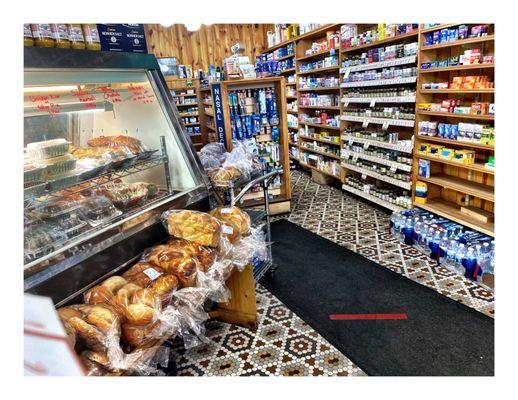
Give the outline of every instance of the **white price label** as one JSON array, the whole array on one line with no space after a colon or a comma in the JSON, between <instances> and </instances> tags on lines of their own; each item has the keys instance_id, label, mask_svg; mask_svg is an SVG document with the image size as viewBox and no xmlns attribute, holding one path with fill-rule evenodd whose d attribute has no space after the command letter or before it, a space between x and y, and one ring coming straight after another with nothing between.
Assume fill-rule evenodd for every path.
<instances>
[{"instance_id":1,"label":"white price label","mask_svg":"<svg viewBox=\"0 0 518 400\"><path fill-rule=\"evenodd\" d=\"M362 124L362 127L365 128L369 125L369 121L368 120L364 120Z\"/></svg>"},{"instance_id":2,"label":"white price label","mask_svg":"<svg viewBox=\"0 0 518 400\"><path fill-rule=\"evenodd\" d=\"M350 147L351 146L352 146L354 142L354 140L353 139L349 139L348 143Z\"/></svg>"},{"instance_id":3,"label":"white price label","mask_svg":"<svg viewBox=\"0 0 518 400\"><path fill-rule=\"evenodd\" d=\"M162 274L158 272L158 271L153 268L149 268L143 271L143 273L147 275L150 279L154 281L156 279Z\"/></svg>"},{"instance_id":4,"label":"white price label","mask_svg":"<svg viewBox=\"0 0 518 400\"><path fill-rule=\"evenodd\" d=\"M220 210L221 214L232 214L232 209L228 207L224 208L223 208Z\"/></svg>"},{"instance_id":5,"label":"white price label","mask_svg":"<svg viewBox=\"0 0 518 400\"><path fill-rule=\"evenodd\" d=\"M375 98L374 100L373 98L370 103L370 107L374 107L376 102Z\"/></svg>"},{"instance_id":6,"label":"white price label","mask_svg":"<svg viewBox=\"0 0 518 400\"><path fill-rule=\"evenodd\" d=\"M363 147L365 150L369 148L370 143L366 142L365 142L363 146Z\"/></svg>"},{"instance_id":7,"label":"white price label","mask_svg":"<svg viewBox=\"0 0 518 400\"><path fill-rule=\"evenodd\" d=\"M361 174L361 178L365 180L366 178L367 180L367 175L363 173Z\"/></svg>"},{"instance_id":8,"label":"white price label","mask_svg":"<svg viewBox=\"0 0 518 400\"><path fill-rule=\"evenodd\" d=\"M344 79L347 79L349 77L351 70L350 68L345 68L344 73Z\"/></svg>"},{"instance_id":9,"label":"white price label","mask_svg":"<svg viewBox=\"0 0 518 400\"><path fill-rule=\"evenodd\" d=\"M350 100L348 99L347 99L342 103L344 103L344 107L347 108L349 104Z\"/></svg>"},{"instance_id":10,"label":"white price label","mask_svg":"<svg viewBox=\"0 0 518 400\"><path fill-rule=\"evenodd\" d=\"M354 155L353 157L353 161L356 162L358 159L358 155Z\"/></svg>"},{"instance_id":11,"label":"white price label","mask_svg":"<svg viewBox=\"0 0 518 400\"><path fill-rule=\"evenodd\" d=\"M222 233L230 235L234 234L233 233L233 227L231 226L226 225L222 225Z\"/></svg>"},{"instance_id":12,"label":"white price label","mask_svg":"<svg viewBox=\"0 0 518 400\"><path fill-rule=\"evenodd\" d=\"M393 166L390 167L390 171L393 173L395 173L397 169L397 167L393 165Z\"/></svg>"},{"instance_id":13,"label":"white price label","mask_svg":"<svg viewBox=\"0 0 518 400\"><path fill-rule=\"evenodd\" d=\"M389 122L387 121L385 121L382 126L382 130L387 130L389 126Z\"/></svg>"}]
</instances>

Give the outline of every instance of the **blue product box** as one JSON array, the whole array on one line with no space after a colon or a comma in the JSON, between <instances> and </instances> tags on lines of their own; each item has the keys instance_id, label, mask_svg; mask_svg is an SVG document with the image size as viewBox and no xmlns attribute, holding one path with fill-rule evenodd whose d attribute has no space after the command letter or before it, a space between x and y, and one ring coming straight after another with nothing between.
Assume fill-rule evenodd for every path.
<instances>
[{"instance_id":1,"label":"blue product box","mask_svg":"<svg viewBox=\"0 0 518 400\"><path fill-rule=\"evenodd\" d=\"M418 175L421 177L425 178L429 178L430 176L430 162L429 160L425 160L419 159L418 162Z\"/></svg>"}]
</instances>

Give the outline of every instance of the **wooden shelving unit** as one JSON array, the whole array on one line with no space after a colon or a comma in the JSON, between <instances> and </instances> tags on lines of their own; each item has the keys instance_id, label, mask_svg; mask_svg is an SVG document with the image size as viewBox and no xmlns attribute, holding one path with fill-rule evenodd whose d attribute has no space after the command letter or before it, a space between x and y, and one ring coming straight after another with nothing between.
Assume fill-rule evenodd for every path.
<instances>
[{"instance_id":1,"label":"wooden shelving unit","mask_svg":"<svg viewBox=\"0 0 518 400\"><path fill-rule=\"evenodd\" d=\"M494 156L494 146L473 142L466 142L419 134L419 121L432 121L455 124L462 122L494 127L494 115L477 115L424 111L416 111L416 117L414 144L414 158L413 187L414 205L494 237L494 223L480 220L461 212L461 207L465 205L480 209L482 213L494 213L494 169L484 166L490 156ZM421 89L422 85L434 82L452 82L453 77L484 75L488 76L490 81L494 81L494 64L486 64L460 65L426 69L418 68L418 83L416 103L439 103L444 99L459 99L462 105L469 105L474 102L483 102L494 103L494 89ZM424 46L425 35L444 28L457 26L461 24L444 24L432 28L420 29L419 68L422 63L446 59L453 56L460 56L466 49L479 49L482 56L494 55L494 26L490 25L489 35L485 36L460 40L434 45ZM430 143L456 149L475 150L475 164L460 164L451 160L420 154L418 150L423 143ZM425 204L415 202L415 186L418 181L428 184L428 198ZM431 169L429 178L419 177L417 165L420 159L429 161ZM465 24L470 27L474 24Z\"/></svg>"},{"instance_id":2,"label":"wooden shelving unit","mask_svg":"<svg viewBox=\"0 0 518 400\"><path fill-rule=\"evenodd\" d=\"M343 132L341 136L341 153L344 160L354 160L373 163L378 166L388 168L393 172L400 174L410 174L413 166L372 155L353 151L352 146L361 146L365 149L372 147L388 151L396 151L407 157L412 154L412 147L399 144L360 138L348 131L360 129L366 132L381 132L398 133L398 140L411 140L415 120L352 115L356 109L369 109L373 107L404 107L415 110L416 95L374 97L366 95L359 97L345 94L360 90L367 93L375 90L387 88L405 88L415 92L417 77L402 77L402 78L347 82L340 83L341 128ZM352 73L375 70L380 71L384 68L409 68L417 66L419 54L403 56L398 58L351 66L347 66L346 61L372 49L393 45L412 43L418 42L420 32L416 29L411 32L387 38L358 46L341 49L340 54L341 73L345 77ZM349 162L342 162L342 181L346 183L347 175L352 174L361 179L365 185L386 185L409 195L411 190L411 182L380 173ZM402 208L372 196L362 190L350 187L344 184L342 188L347 191L355 194L395 212L403 209ZM358 31L362 32L376 28L375 24L369 25L358 25Z\"/></svg>"},{"instance_id":3,"label":"wooden shelving unit","mask_svg":"<svg viewBox=\"0 0 518 400\"><path fill-rule=\"evenodd\" d=\"M214 118L212 87L212 83L199 88L201 89L199 90L200 96L200 119L202 138L202 142L205 144L218 141L218 140Z\"/></svg>"},{"instance_id":4,"label":"wooden shelving unit","mask_svg":"<svg viewBox=\"0 0 518 400\"><path fill-rule=\"evenodd\" d=\"M184 110L188 107L197 107L201 102L199 97L200 93L199 88L200 84L198 79L182 79L167 77L165 77L168 89L171 91L171 95L178 110L184 126L192 131L186 129L186 133L190 138L196 150L199 150L204 144L202 138L199 108L194 112L187 112ZM196 121L185 122L183 118L196 118ZM196 102L185 102L185 99L191 99L195 98Z\"/></svg>"}]
</instances>

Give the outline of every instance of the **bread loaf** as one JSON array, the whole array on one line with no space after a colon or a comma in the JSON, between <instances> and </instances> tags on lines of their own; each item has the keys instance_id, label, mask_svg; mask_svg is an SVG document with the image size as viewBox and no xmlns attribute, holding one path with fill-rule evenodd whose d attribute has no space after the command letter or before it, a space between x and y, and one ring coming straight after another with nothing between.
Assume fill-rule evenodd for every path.
<instances>
[{"instance_id":1,"label":"bread loaf","mask_svg":"<svg viewBox=\"0 0 518 400\"><path fill-rule=\"evenodd\" d=\"M113 296L113 293L105 286L100 285L94 287L85 293L84 298L85 303L92 305L109 303Z\"/></svg>"},{"instance_id":2,"label":"bread loaf","mask_svg":"<svg viewBox=\"0 0 518 400\"><path fill-rule=\"evenodd\" d=\"M239 235L244 236L248 235L250 231L251 220L248 214L235 206L224 206L222 207L218 207L212 210L210 214L219 220L224 222L224 223L232 225Z\"/></svg>"},{"instance_id":3,"label":"bread loaf","mask_svg":"<svg viewBox=\"0 0 518 400\"><path fill-rule=\"evenodd\" d=\"M123 274L123 277L129 281L143 288L148 287L152 282L165 273L164 269L153 265L147 262L139 262L131 267L130 269Z\"/></svg>"},{"instance_id":4,"label":"bread loaf","mask_svg":"<svg viewBox=\"0 0 518 400\"><path fill-rule=\"evenodd\" d=\"M182 210L180 211L172 211L167 217L167 228L170 235L179 238L188 240L204 246L217 247L219 244L221 234L219 221L208 214L196 211L186 210Z\"/></svg>"},{"instance_id":5,"label":"bread loaf","mask_svg":"<svg viewBox=\"0 0 518 400\"><path fill-rule=\"evenodd\" d=\"M150 288L158 294L162 300L168 295L178 288L179 284L179 280L175 275L171 274L164 274L157 279L151 284Z\"/></svg>"},{"instance_id":6,"label":"bread loaf","mask_svg":"<svg viewBox=\"0 0 518 400\"><path fill-rule=\"evenodd\" d=\"M131 324L127 323L122 326L122 340L124 344L133 348L143 344L148 339L152 336L154 329L157 327L158 323L153 324L144 327Z\"/></svg>"},{"instance_id":7,"label":"bread loaf","mask_svg":"<svg viewBox=\"0 0 518 400\"><path fill-rule=\"evenodd\" d=\"M194 257L199 261L198 267L205 272L211 267L214 262L217 253L216 249L198 244L187 240L181 239L171 239L167 242L167 246L172 249L176 249L179 251L186 251L189 256Z\"/></svg>"},{"instance_id":8,"label":"bread loaf","mask_svg":"<svg viewBox=\"0 0 518 400\"><path fill-rule=\"evenodd\" d=\"M101 285L102 286L108 289L110 292L115 293L122 287L126 284L129 283L123 277L119 276L112 276L104 281Z\"/></svg>"},{"instance_id":9,"label":"bread loaf","mask_svg":"<svg viewBox=\"0 0 518 400\"><path fill-rule=\"evenodd\" d=\"M126 317L129 324L140 326L145 326L152 323L156 321L157 317L157 310L145 304L139 303L128 305L126 309Z\"/></svg>"},{"instance_id":10,"label":"bread loaf","mask_svg":"<svg viewBox=\"0 0 518 400\"><path fill-rule=\"evenodd\" d=\"M146 258L149 263L162 268L177 277L182 287L187 287L194 286L196 282L196 271L199 263L197 259L191 255L189 251L183 248L181 249L174 248L167 245L160 245L151 249Z\"/></svg>"},{"instance_id":11,"label":"bread loaf","mask_svg":"<svg viewBox=\"0 0 518 400\"><path fill-rule=\"evenodd\" d=\"M81 339L89 349L101 352L105 351L104 336L101 331L92 325L77 317L73 317L68 320L68 323L75 333L77 337Z\"/></svg>"}]
</instances>

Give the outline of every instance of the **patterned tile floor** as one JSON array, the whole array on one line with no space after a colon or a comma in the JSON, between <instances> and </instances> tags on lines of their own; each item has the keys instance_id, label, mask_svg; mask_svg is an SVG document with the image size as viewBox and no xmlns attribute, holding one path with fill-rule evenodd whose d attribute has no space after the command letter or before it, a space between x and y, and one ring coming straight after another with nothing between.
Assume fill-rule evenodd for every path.
<instances>
[{"instance_id":1,"label":"patterned tile floor","mask_svg":"<svg viewBox=\"0 0 518 400\"><path fill-rule=\"evenodd\" d=\"M361 370L265 289L257 284L257 297L259 321L257 332L252 332L248 329L215 321L207 323L207 336L211 342L192 349L177 346L174 351L179 376L247 376L254 375L297 376L365 376ZM493 293L479 285L436 265L433 261L413 248L397 241L388 231L389 213L351 196L339 189L329 186L320 185L311 180L309 174L292 170L292 210L290 214L282 217L333 241L415 281L432 288L440 293L490 316L494 315L494 300Z\"/></svg>"}]
</instances>

